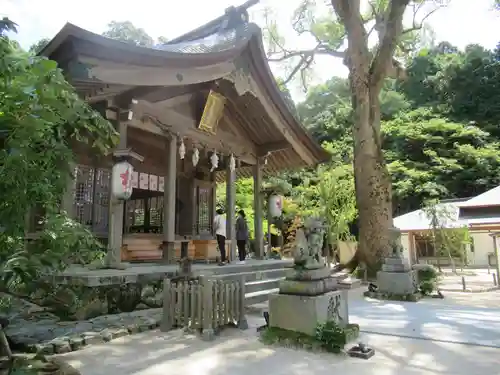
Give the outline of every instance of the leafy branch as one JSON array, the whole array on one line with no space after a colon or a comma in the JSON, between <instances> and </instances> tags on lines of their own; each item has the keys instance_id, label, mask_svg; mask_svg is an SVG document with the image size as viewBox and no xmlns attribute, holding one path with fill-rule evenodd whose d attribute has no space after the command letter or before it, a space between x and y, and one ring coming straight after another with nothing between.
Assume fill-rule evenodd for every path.
<instances>
[{"instance_id":1,"label":"leafy branch","mask_svg":"<svg viewBox=\"0 0 500 375\"><path fill-rule=\"evenodd\" d=\"M0 168L0 190L2 197L0 201L0 266L1 287L11 290L38 282L42 274L49 274L75 262L89 261L100 254L102 246L85 227L67 218L60 206L63 195L73 172L70 168L73 158L72 145L78 143L86 145L97 154L107 154L116 143L117 134L112 125L80 98L73 88L65 79L56 62L42 57L31 56L5 35L6 31L16 31L15 23L5 18L0 22ZM28 223L27 215L39 212L37 223ZM28 242L25 235L38 229L37 235Z\"/></svg>"},{"instance_id":2,"label":"leafy branch","mask_svg":"<svg viewBox=\"0 0 500 375\"><path fill-rule=\"evenodd\" d=\"M375 44L369 49L357 52L371 60L370 68L374 82L380 82L381 77L388 73L392 78L400 78L406 76L400 61L392 57L395 50L400 54L406 54L411 52L417 38L415 34L435 12L446 5L447 1L434 1L430 10L425 6L430 1L388 0L372 0L368 2L369 10L363 14L359 7L359 1L331 0L331 8L326 10L327 16L315 16L319 13L324 14L326 9L319 10L314 0L303 0L295 12L292 21L292 29L300 36L308 36L313 42L311 48L297 49L288 48L284 39L281 35L269 9L264 12L265 24L265 32L268 43L268 61L279 63L290 62L290 70L283 82L288 83L298 76L304 89L307 87L307 71L314 65L315 57L320 55L329 56L342 59L345 64L349 65L347 42L349 35L355 34L357 38L365 41L364 45ZM412 12L411 23L407 28L403 28L402 22L403 14L407 8ZM376 30L376 36L372 33Z\"/></svg>"}]
</instances>

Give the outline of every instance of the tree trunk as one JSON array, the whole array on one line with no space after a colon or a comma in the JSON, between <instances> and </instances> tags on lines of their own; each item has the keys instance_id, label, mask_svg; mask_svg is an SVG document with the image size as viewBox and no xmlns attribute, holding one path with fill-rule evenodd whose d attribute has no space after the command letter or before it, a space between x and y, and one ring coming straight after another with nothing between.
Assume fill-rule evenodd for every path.
<instances>
[{"instance_id":1,"label":"tree trunk","mask_svg":"<svg viewBox=\"0 0 500 375\"><path fill-rule=\"evenodd\" d=\"M357 260L366 264L368 275L373 276L380 267L382 259L390 253L389 236L389 228L393 226L392 219L391 181L381 149L379 88L371 87L369 75L360 78L351 73L350 80L353 95L354 125L353 129L354 147L354 170L356 194L359 216L359 240Z\"/></svg>"}]
</instances>

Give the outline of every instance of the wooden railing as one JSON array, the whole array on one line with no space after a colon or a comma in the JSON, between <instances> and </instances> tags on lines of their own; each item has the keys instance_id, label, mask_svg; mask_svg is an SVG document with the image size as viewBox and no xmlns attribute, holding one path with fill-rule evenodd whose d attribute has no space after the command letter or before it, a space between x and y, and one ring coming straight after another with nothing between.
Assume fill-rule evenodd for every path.
<instances>
[{"instance_id":1,"label":"wooden railing","mask_svg":"<svg viewBox=\"0 0 500 375\"><path fill-rule=\"evenodd\" d=\"M218 279L210 279L203 276L196 280L172 282L169 278L165 278L163 286L163 315L160 329L165 332L175 328L187 328L200 330L203 338L209 340L213 338L215 331L227 325L236 325L243 329L247 328L244 303L245 297L245 278L241 275L237 280L231 279L226 280Z\"/></svg>"}]
</instances>

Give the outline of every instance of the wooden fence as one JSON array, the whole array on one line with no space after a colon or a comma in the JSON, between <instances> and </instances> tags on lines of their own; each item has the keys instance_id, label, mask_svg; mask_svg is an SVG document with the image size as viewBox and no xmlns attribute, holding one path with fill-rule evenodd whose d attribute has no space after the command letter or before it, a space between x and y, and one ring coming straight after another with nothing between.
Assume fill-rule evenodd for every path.
<instances>
[{"instance_id":1,"label":"wooden fence","mask_svg":"<svg viewBox=\"0 0 500 375\"><path fill-rule=\"evenodd\" d=\"M188 328L200 330L204 339L212 339L215 330L229 324L234 324L243 329L247 327L244 304L245 294L245 279L243 275L236 280L230 279L226 280L201 277L197 280L171 282L168 278L165 278L163 288L163 315L160 329L165 332L175 328Z\"/></svg>"}]
</instances>

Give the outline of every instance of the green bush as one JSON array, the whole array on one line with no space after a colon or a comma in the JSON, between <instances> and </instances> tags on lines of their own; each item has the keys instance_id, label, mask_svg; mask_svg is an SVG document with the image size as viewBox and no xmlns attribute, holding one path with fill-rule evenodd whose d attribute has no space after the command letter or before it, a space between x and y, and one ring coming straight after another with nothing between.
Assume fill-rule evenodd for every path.
<instances>
[{"instance_id":1,"label":"green bush","mask_svg":"<svg viewBox=\"0 0 500 375\"><path fill-rule=\"evenodd\" d=\"M425 264L427 265L415 265L414 268L417 271L419 283L419 288L420 292L424 295L428 295L437 290L438 282L438 275L439 277L438 271L434 266Z\"/></svg>"},{"instance_id":2,"label":"green bush","mask_svg":"<svg viewBox=\"0 0 500 375\"><path fill-rule=\"evenodd\" d=\"M268 345L280 344L281 346L299 348L307 350L320 351L325 351L335 353L340 353L347 343L356 339L359 335L359 325L355 324L348 324L346 328L342 328L332 321L317 325L314 337L300 332L296 332L274 327L267 327L261 334L260 338L262 342Z\"/></svg>"},{"instance_id":3,"label":"green bush","mask_svg":"<svg viewBox=\"0 0 500 375\"><path fill-rule=\"evenodd\" d=\"M344 330L340 327L333 321L328 321L322 324L318 324L316 331L315 337L322 345L326 351L335 353L339 353L344 347L346 343L346 336Z\"/></svg>"}]
</instances>

